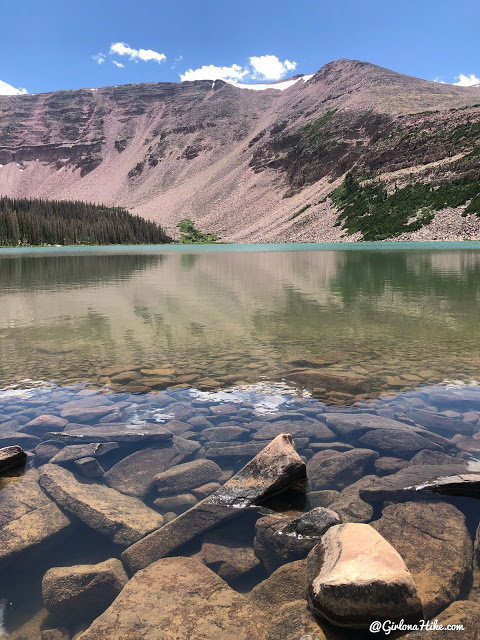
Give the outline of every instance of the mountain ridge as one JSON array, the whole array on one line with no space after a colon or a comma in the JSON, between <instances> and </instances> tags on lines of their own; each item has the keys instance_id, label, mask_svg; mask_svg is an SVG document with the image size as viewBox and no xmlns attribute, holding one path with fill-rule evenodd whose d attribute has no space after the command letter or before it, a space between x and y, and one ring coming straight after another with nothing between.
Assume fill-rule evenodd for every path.
<instances>
[{"instance_id":1,"label":"mountain ridge","mask_svg":"<svg viewBox=\"0 0 480 640\"><path fill-rule=\"evenodd\" d=\"M385 179L388 189L394 172L396 184L408 184L412 177L434 184L456 179L469 180L478 169L478 158L467 158L479 143L480 87L466 88L442 84L407 76L366 62L343 60L329 62L306 81L299 80L285 89L251 90L221 81L204 80L178 83L146 83L28 95L0 97L0 195L89 201L112 206L126 206L131 212L159 222L175 235L177 221L187 216L195 220L197 226L232 241L339 240L346 234L336 225L338 212L326 196L336 188L349 170L361 178Z\"/></svg>"}]
</instances>

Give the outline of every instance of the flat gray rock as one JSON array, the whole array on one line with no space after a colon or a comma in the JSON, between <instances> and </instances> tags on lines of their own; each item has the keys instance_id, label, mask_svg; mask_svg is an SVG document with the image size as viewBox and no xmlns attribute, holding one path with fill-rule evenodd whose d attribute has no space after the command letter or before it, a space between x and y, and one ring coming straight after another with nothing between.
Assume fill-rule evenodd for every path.
<instances>
[{"instance_id":1,"label":"flat gray rock","mask_svg":"<svg viewBox=\"0 0 480 640\"><path fill-rule=\"evenodd\" d=\"M384 429L380 428L369 431L359 438L359 442L362 446L376 450L386 455L394 455L408 459L421 450L428 449L435 451L443 451L441 446L416 433L408 430L392 429Z\"/></svg>"},{"instance_id":2,"label":"flat gray rock","mask_svg":"<svg viewBox=\"0 0 480 640\"><path fill-rule=\"evenodd\" d=\"M281 420L283 421L267 422L253 434L253 440L265 440L272 439L281 433L290 433L295 440L298 438L306 438L316 441L325 441L334 440L335 436L332 430L327 427L323 422L308 420L294 422Z\"/></svg>"},{"instance_id":3,"label":"flat gray rock","mask_svg":"<svg viewBox=\"0 0 480 640\"><path fill-rule=\"evenodd\" d=\"M0 432L0 448L8 447L17 445L22 447L25 450L33 450L41 441L41 439L35 436L29 434L23 433L16 431L10 432Z\"/></svg>"},{"instance_id":4,"label":"flat gray rock","mask_svg":"<svg viewBox=\"0 0 480 640\"><path fill-rule=\"evenodd\" d=\"M217 427L212 427L204 429L201 432L202 436L213 442L224 442L235 441L244 438L248 438L250 434L250 430L248 429L236 426L221 426ZM191 429L191 425L188 425Z\"/></svg>"},{"instance_id":5,"label":"flat gray rock","mask_svg":"<svg viewBox=\"0 0 480 640\"><path fill-rule=\"evenodd\" d=\"M325 459L322 456L328 452L319 452L307 463L307 473L308 479L314 490L321 490L326 489L337 490L341 490L361 478L368 466L376 460L379 456L377 452L370 449L355 449L333 455Z\"/></svg>"},{"instance_id":6,"label":"flat gray rock","mask_svg":"<svg viewBox=\"0 0 480 640\"><path fill-rule=\"evenodd\" d=\"M437 413L419 409L410 409L408 414L415 422L425 427L448 437L451 437L456 434L469 435L473 435L477 430L474 425L465 421L453 418Z\"/></svg>"},{"instance_id":7,"label":"flat gray rock","mask_svg":"<svg viewBox=\"0 0 480 640\"><path fill-rule=\"evenodd\" d=\"M58 465L48 464L40 468L40 483L43 489L65 510L73 514L93 529L110 538L114 543L124 546L132 544L160 526L163 521L162 516L153 510L145 506L140 500L120 493L113 489L86 478L78 478L71 472Z\"/></svg>"},{"instance_id":8,"label":"flat gray rock","mask_svg":"<svg viewBox=\"0 0 480 640\"><path fill-rule=\"evenodd\" d=\"M235 458L250 458L261 452L268 444L270 440L263 441L242 443L236 442L237 443L230 442L225 444L212 442L205 444L206 457L210 459Z\"/></svg>"},{"instance_id":9,"label":"flat gray rock","mask_svg":"<svg viewBox=\"0 0 480 640\"><path fill-rule=\"evenodd\" d=\"M49 436L60 439L65 442L74 444L104 442L131 443L140 442L146 444L171 440L173 436L172 432L160 425L148 424L138 425L123 423L106 423L96 426L69 426L62 432L48 433Z\"/></svg>"},{"instance_id":10,"label":"flat gray rock","mask_svg":"<svg viewBox=\"0 0 480 640\"><path fill-rule=\"evenodd\" d=\"M177 464L168 470L157 474L154 479L154 484L159 495L166 495L190 490L208 483L217 481L222 473L221 468L212 460L201 459L181 464Z\"/></svg>"},{"instance_id":11,"label":"flat gray rock","mask_svg":"<svg viewBox=\"0 0 480 640\"><path fill-rule=\"evenodd\" d=\"M109 414L114 410L114 406L110 405L106 405L102 406L89 407L85 406L74 406L62 409L61 413L61 417L66 419L70 422L93 422Z\"/></svg>"},{"instance_id":12,"label":"flat gray rock","mask_svg":"<svg viewBox=\"0 0 480 640\"><path fill-rule=\"evenodd\" d=\"M172 440L167 441L161 444L142 449L127 456L114 465L105 475L105 482L111 487L125 494L140 497L145 496L152 487L155 476L159 473L165 471L175 465L180 463L201 447L197 442L174 436Z\"/></svg>"},{"instance_id":13,"label":"flat gray rock","mask_svg":"<svg viewBox=\"0 0 480 640\"><path fill-rule=\"evenodd\" d=\"M28 433L37 436L43 436L47 431L60 430L66 426L68 422L67 420L53 415L45 414L37 417L19 428L20 432Z\"/></svg>"},{"instance_id":14,"label":"flat gray rock","mask_svg":"<svg viewBox=\"0 0 480 640\"><path fill-rule=\"evenodd\" d=\"M382 476L389 475L396 473L409 465L409 462L401 458L385 456L380 458L375 461L374 466L375 471L378 476Z\"/></svg>"},{"instance_id":15,"label":"flat gray rock","mask_svg":"<svg viewBox=\"0 0 480 640\"><path fill-rule=\"evenodd\" d=\"M128 549L122 554L122 558L132 571L136 571L169 554L178 547L222 522L241 513L244 509L282 491L305 477L305 465L293 446L293 442L290 436L283 434L276 438L222 487L189 510Z\"/></svg>"},{"instance_id":16,"label":"flat gray rock","mask_svg":"<svg viewBox=\"0 0 480 640\"><path fill-rule=\"evenodd\" d=\"M58 464L59 463L72 462L81 458L90 457L99 457L111 451L120 448L117 442L97 442L78 445L70 445L65 447L51 458L49 462Z\"/></svg>"},{"instance_id":17,"label":"flat gray rock","mask_svg":"<svg viewBox=\"0 0 480 640\"><path fill-rule=\"evenodd\" d=\"M423 494L434 491L436 486L443 487L446 493L450 484L460 483L465 491L478 491L478 482L480 478L480 473L468 474L468 463L460 460L457 466L451 464L443 465L415 465L407 467L394 474L380 478L374 486L360 489L360 497L368 502L379 502L387 500L392 501L411 500L419 497ZM464 476L473 476L463 480L451 479L452 475L458 478ZM467 495L467 493L458 492L451 495ZM450 479L443 483L440 479Z\"/></svg>"}]
</instances>

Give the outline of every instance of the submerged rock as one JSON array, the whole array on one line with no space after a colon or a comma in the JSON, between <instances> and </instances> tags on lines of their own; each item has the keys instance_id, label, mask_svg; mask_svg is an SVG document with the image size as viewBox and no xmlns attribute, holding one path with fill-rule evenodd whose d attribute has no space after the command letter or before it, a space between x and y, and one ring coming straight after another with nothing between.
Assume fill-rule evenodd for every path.
<instances>
[{"instance_id":1,"label":"submerged rock","mask_svg":"<svg viewBox=\"0 0 480 640\"><path fill-rule=\"evenodd\" d=\"M44 464L49 461L60 451L65 447L65 444L58 440L46 440L37 445L34 452L35 454L35 461L37 465Z\"/></svg>"},{"instance_id":2,"label":"submerged rock","mask_svg":"<svg viewBox=\"0 0 480 640\"><path fill-rule=\"evenodd\" d=\"M442 465L452 464L453 465L462 465L462 460L458 458L438 451L426 450L422 450L412 457L407 466L423 465L427 464Z\"/></svg>"},{"instance_id":3,"label":"submerged rock","mask_svg":"<svg viewBox=\"0 0 480 640\"><path fill-rule=\"evenodd\" d=\"M379 457L378 453L370 449L355 449L347 452L333 454L326 459L323 455L327 452L320 452L311 458L307 466L307 473L308 479L314 490L330 489L333 490L341 490L361 478L369 464Z\"/></svg>"},{"instance_id":4,"label":"submerged rock","mask_svg":"<svg viewBox=\"0 0 480 640\"><path fill-rule=\"evenodd\" d=\"M367 475L351 485L345 488L336 499L328 506L336 512L344 523L351 522L366 523L370 522L373 516L374 510L372 505L361 498L360 493L361 489L375 487L380 479L374 475Z\"/></svg>"},{"instance_id":5,"label":"submerged rock","mask_svg":"<svg viewBox=\"0 0 480 640\"><path fill-rule=\"evenodd\" d=\"M222 472L221 468L212 460L201 459L175 465L170 469L157 474L154 478L154 484L158 493L162 495L187 491L211 482L215 482L220 476Z\"/></svg>"},{"instance_id":6,"label":"submerged rock","mask_svg":"<svg viewBox=\"0 0 480 640\"><path fill-rule=\"evenodd\" d=\"M19 481L5 488L0 491L0 527L42 506L51 504L51 501L40 488L38 471L33 469L28 469Z\"/></svg>"},{"instance_id":7,"label":"submerged rock","mask_svg":"<svg viewBox=\"0 0 480 640\"><path fill-rule=\"evenodd\" d=\"M128 581L128 577L120 560L113 558L94 565L78 565L70 567L61 567L49 569L42 579L42 595L45 608L61 623L65 623L70 627L74 624L85 620L90 621L100 615L113 601Z\"/></svg>"},{"instance_id":8,"label":"submerged rock","mask_svg":"<svg viewBox=\"0 0 480 640\"><path fill-rule=\"evenodd\" d=\"M74 444L83 443L100 443L115 442L120 444L127 443L135 443L150 444L156 442L164 442L172 439L173 435L171 431L159 425L148 424L138 425L122 423L106 423L96 426L76 425L69 425L64 431L48 433L47 435L60 439L65 442Z\"/></svg>"},{"instance_id":9,"label":"submerged rock","mask_svg":"<svg viewBox=\"0 0 480 640\"><path fill-rule=\"evenodd\" d=\"M70 422L88 423L95 421L112 412L114 408L112 405L107 405L101 406L72 406L62 409L61 413L61 417L66 419Z\"/></svg>"},{"instance_id":10,"label":"submerged rock","mask_svg":"<svg viewBox=\"0 0 480 640\"><path fill-rule=\"evenodd\" d=\"M399 553L371 525L353 523L334 526L329 529L307 558L307 593L309 604L314 613L339 626L359 629L368 628L372 621L386 621L384 620L415 622L422 618L422 607L414 581Z\"/></svg>"},{"instance_id":11,"label":"submerged rock","mask_svg":"<svg viewBox=\"0 0 480 640\"><path fill-rule=\"evenodd\" d=\"M405 460L400 459L402 458L388 457L381 457L375 461L374 466L375 471L378 476L390 475L399 471L404 468L410 464Z\"/></svg>"},{"instance_id":12,"label":"submerged rock","mask_svg":"<svg viewBox=\"0 0 480 640\"><path fill-rule=\"evenodd\" d=\"M266 640L344 640L343 634L339 631L331 627L327 622L323 622L311 612L307 605L307 600L296 600L282 604L275 609L275 613L272 617Z\"/></svg>"},{"instance_id":13,"label":"submerged rock","mask_svg":"<svg viewBox=\"0 0 480 640\"><path fill-rule=\"evenodd\" d=\"M353 394L362 394L371 390L371 380L339 371L330 371L326 369L306 369L289 375L289 377L295 382L310 388L324 388L331 390Z\"/></svg>"},{"instance_id":14,"label":"submerged rock","mask_svg":"<svg viewBox=\"0 0 480 640\"><path fill-rule=\"evenodd\" d=\"M239 536L232 535L231 531L225 534L223 531L214 530L204 535L201 550L194 556L199 559L207 566L216 572L224 580L231 581L247 574L260 565L260 561L251 546L246 544Z\"/></svg>"},{"instance_id":15,"label":"submerged rock","mask_svg":"<svg viewBox=\"0 0 480 640\"><path fill-rule=\"evenodd\" d=\"M305 558L329 527L340 523L340 519L336 513L329 509L318 507L296 518L277 515L267 516L258 520L255 529L256 533L254 543L254 548L257 555L261 560L268 572L272 572L283 564Z\"/></svg>"},{"instance_id":16,"label":"submerged rock","mask_svg":"<svg viewBox=\"0 0 480 640\"><path fill-rule=\"evenodd\" d=\"M408 414L415 422L425 427L448 437L456 434L471 435L476 432L476 427L470 423L457 419L446 416L441 414L420 409L410 409Z\"/></svg>"},{"instance_id":17,"label":"submerged rock","mask_svg":"<svg viewBox=\"0 0 480 640\"><path fill-rule=\"evenodd\" d=\"M72 523L69 517L62 512L55 503L49 501L48 504L36 508L4 525L0 530L0 569L4 569L9 564L18 560L20 556L28 552L43 552L48 545L58 542L72 529Z\"/></svg>"},{"instance_id":18,"label":"submerged rock","mask_svg":"<svg viewBox=\"0 0 480 640\"><path fill-rule=\"evenodd\" d=\"M152 487L155 476L181 462L199 448L199 444L195 442L174 436L172 440L164 443L139 450L127 456L114 465L105 475L105 481L111 487L125 494L140 497L145 496Z\"/></svg>"},{"instance_id":19,"label":"submerged rock","mask_svg":"<svg viewBox=\"0 0 480 640\"><path fill-rule=\"evenodd\" d=\"M267 618L251 604L249 600L232 589L218 576L201 562L192 558L176 557L161 559L136 574L127 584L113 603L83 634L82 640L131 640L140 636L152 640L191 640L195 639L250 640L264 640L268 626Z\"/></svg>"},{"instance_id":20,"label":"submerged rock","mask_svg":"<svg viewBox=\"0 0 480 640\"><path fill-rule=\"evenodd\" d=\"M468 463L459 459L457 466L450 464L435 465L431 464L409 466L392 475L383 477L374 485L361 489L360 497L369 502L379 502L387 500L399 501L417 499L423 495L428 497L428 493L438 491L447 493L450 489L452 495L473 495L478 494L480 481L480 474L468 474ZM458 476L452 477L457 472Z\"/></svg>"},{"instance_id":21,"label":"submerged rock","mask_svg":"<svg viewBox=\"0 0 480 640\"><path fill-rule=\"evenodd\" d=\"M171 495L157 498L153 502L153 506L161 512L168 512L173 511L177 513L177 514L185 511L196 505L198 501L196 497L191 493L180 493L182 494Z\"/></svg>"},{"instance_id":22,"label":"submerged rock","mask_svg":"<svg viewBox=\"0 0 480 640\"><path fill-rule=\"evenodd\" d=\"M415 432L397 429L376 429L368 432L359 439L359 443L366 447L374 449L384 454L392 454L409 459L413 455L421 450L428 449L436 451L442 451L442 447Z\"/></svg>"},{"instance_id":23,"label":"submerged rock","mask_svg":"<svg viewBox=\"0 0 480 640\"><path fill-rule=\"evenodd\" d=\"M452 505L438 500L434 502L408 502L401 504L388 506L383 510L381 519L371 524L378 531L395 547L402 556L414 579L423 605L426 619L431 618L460 596L462 582L472 563L472 541L465 524L465 516Z\"/></svg>"},{"instance_id":24,"label":"submerged rock","mask_svg":"<svg viewBox=\"0 0 480 640\"><path fill-rule=\"evenodd\" d=\"M480 627L480 604L475 602L463 600L459 600L450 605L436 617L437 629L432 626L428 629L412 632L403 637L407 640L459 640L478 640ZM441 625L446 628L456 625L463 625L463 630L453 629L453 628L441 630L437 627Z\"/></svg>"},{"instance_id":25,"label":"submerged rock","mask_svg":"<svg viewBox=\"0 0 480 640\"><path fill-rule=\"evenodd\" d=\"M248 438L250 433L249 429L236 426L220 426L218 427L212 427L204 429L201 431L202 436L213 442L225 442L238 440L244 438ZM186 425L191 429L193 425Z\"/></svg>"},{"instance_id":26,"label":"submerged rock","mask_svg":"<svg viewBox=\"0 0 480 640\"><path fill-rule=\"evenodd\" d=\"M306 580L306 560L304 559L288 563L283 565L277 569L266 579L253 588L248 595L249 599L259 608L267 612L276 614L278 607L286 603L304 598L306 594L305 588Z\"/></svg>"},{"instance_id":27,"label":"submerged rock","mask_svg":"<svg viewBox=\"0 0 480 640\"><path fill-rule=\"evenodd\" d=\"M27 455L20 446L16 445L11 445L13 446L5 447L0 449L0 473L1 473L13 467L18 466L25 463Z\"/></svg>"},{"instance_id":28,"label":"submerged rock","mask_svg":"<svg viewBox=\"0 0 480 640\"><path fill-rule=\"evenodd\" d=\"M161 515L146 506L138 499L124 495L113 489L86 478L79 479L71 472L57 465L47 464L40 468L40 483L44 490L64 509L77 517L93 529L108 537L115 543L123 546L127 546L137 541L161 525L163 520Z\"/></svg>"},{"instance_id":29,"label":"submerged rock","mask_svg":"<svg viewBox=\"0 0 480 640\"><path fill-rule=\"evenodd\" d=\"M113 450L118 449L119 445L115 442L93 442L85 444L64 446L61 451L60 451L50 459L50 463L64 463L73 461L87 457L100 457L108 453Z\"/></svg>"},{"instance_id":30,"label":"submerged rock","mask_svg":"<svg viewBox=\"0 0 480 640\"><path fill-rule=\"evenodd\" d=\"M340 413L333 413L325 414L326 423L329 427L340 435L348 440L359 438L364 434L373 430L392 431L399 431L405 434L416 434L427 440L440 446L446 451L451 449L455 450L457 446L449 440L422 427L410 425L404 422L374 414L364 413Z\"/></svg>"},{"instance_id":31,"label":"submerged rock","mask_svg":"<svg viewBox=\"0 0 480 640\"><path fill-rule=\"evenodd\" d=\"M276 438L222 487L194 507L132 546L123 553L122 558L132 571L136 571L147 566L152 562L170 553L175 549L216 525L240 513L242 509L259 503L263 500L282 491L305 477L305 465L294 448L292 438L283 434Z\"/></svg>"},{"instance_id":32,"label":"submerged rock","mask_svg":"<svg viewBox=\"0 0 480 640\"><path fill-rule=\"evenodd\" d=\"M299 438L307 438L316 441L325 441L334 440L334 433L322 422L309 419L305 419L297 422L292 422L283 420L258 424L262 425L253 435L253 440L262 440L271 439L282 433L287 432L291 434L295 441Z\"/></svg>"},{"instance_id":33,"label":"submerged rock","mask_svg":"<svg viewBox=\"0 0 480 640\"><path fill-rule=\"evenodd\" d=\"M341 492L334 490L322 490L318 491L312 491L307 494L307 499L308 503L312 509L318 507L329 507L333 502L339 498Z\"/></svg>"},{"instance_id":34,"label":"submerged rock","mask_svg":"<svg viewBox=\"0 0 480 640\"><path fill-rule=\"evenodd\" d=\"M29 434L23 433L16 431L6 431L4 432L0 432L0 448L8 447L13 446L21 446L25 450L33 450L41 442L40 438Z\"/></svg>"},{"instance_id":35,"label":"submerged rock","mask_svg":"<svg viewBox=\"0 0 480 640\"><path fill-rule=\"evenodd\" d=\"M103 477L104 473L103 469L96 458L92 457L84 457L86 458L81 458L75 461L74 464L76 471L82 475L88 478L99 478Z\"/></svg>"},{"instance_id":36,"label":"submerged rock","mask_svg":"<svg viewBox=\"0 0 480 640\"><path fill-rule=\"evenodd\" d=\"M52 415L44 414L46 415L41 415L30 421L18 429L21 432L28 433L37 436L42 436L47 432L53 430L59 430L64 428L67 424L69 420Z\"/></svg>"}]
</instances>

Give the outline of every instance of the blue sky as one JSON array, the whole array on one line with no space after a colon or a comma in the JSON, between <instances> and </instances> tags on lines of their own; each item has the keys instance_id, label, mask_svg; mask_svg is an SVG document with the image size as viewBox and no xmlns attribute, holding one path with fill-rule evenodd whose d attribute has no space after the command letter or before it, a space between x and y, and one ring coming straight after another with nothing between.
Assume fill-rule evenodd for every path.
<instances>
[{"instance_id":1,"label":"blue sky","mask_svg":"<svg viewBox=\"0 0 480 640\"><path fill-rule=\"evenodd\" d=\"M213 76L233 79L245 83L277 80L298 73L312 73L331 60L349 58L368 61L411 75L454 84L463 73L464 83L480 81L480 2L476 0L406 0L399 2L384 0L298 0L294 2L262 0L84 0L77 2L66 0L0 0L2 54L0 58L0 94L25 89L31 93L83 87L93 88L109 85L142 82L175 81Z\"/></svg>"}]
</instances>

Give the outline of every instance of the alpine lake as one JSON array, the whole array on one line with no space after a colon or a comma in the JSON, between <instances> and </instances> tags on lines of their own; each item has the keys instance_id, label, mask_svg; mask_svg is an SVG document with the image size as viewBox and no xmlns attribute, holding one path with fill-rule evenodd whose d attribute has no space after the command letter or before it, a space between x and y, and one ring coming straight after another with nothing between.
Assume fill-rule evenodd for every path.
<instances>
[{"instance_id":1,"label":"alpine lake","mask_svg":"<svg viewBox=\"0 0 480 640\"><path fill-rule=\"evenodd\" d=\"M423 491L422 485L435 478L475 472L480 466L480 242L454 243L398 243L166 246L5 249L0 251L0 447L20 445L28 456L26 462L0 473L0 636L21 640L68 640L105 638L190 638L292 640L335 640L370 636L368 631L352 630L312 614L305 595L305 558L319 538L313 530L281 536L277 531L315 508L330 509L342 523L371 524L400 553L415 582L425 618L466 623L461 639L474 638L480 624L479 482L444 492ZM307 465L307 476L278 493L225 508L236 512L198 532L189 524L170 545L167 564L159 579L158 611L164 604L172 622L139 609L137 636L124 620L109 634L91 625L109 606L136 569L155 566L124 556L147 535L170 524L213 495L279 434L291 434L298 454ZM214 580L224 579L224 608L197 604L201 594L188 592L188 583ZM68 568L100 563L100 569L68 594ZM188 632L186 605L195 601L204 626ZM208 567L208 578L186 575L197 567ZM226 611L240 611L242 623L231 619ZM98 581L95 598L84 585ZM178 574L177 597L169 589ZM437 638L432 631L414 638ZM132 602L120 602L124 612Z\"/></svg>"}]
</instances>

